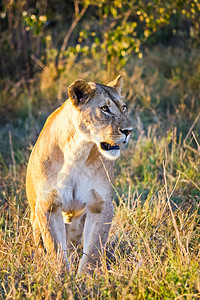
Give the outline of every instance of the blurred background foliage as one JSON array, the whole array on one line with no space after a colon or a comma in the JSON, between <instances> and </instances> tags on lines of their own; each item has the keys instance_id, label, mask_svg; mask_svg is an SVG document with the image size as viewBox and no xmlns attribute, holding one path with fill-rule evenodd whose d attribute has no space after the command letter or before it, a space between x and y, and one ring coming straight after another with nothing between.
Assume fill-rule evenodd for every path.
<instances>
[{"instance_id":1,"label":"blurred background foliage","mask_svg":"<svg viewBox=\"0 0 200 300\"><path fill-rule=\"evenodd\" d=\"M137 103L146 108L148 117L155 119L157 110L166 116L179 112L186 118L197 111L199 95L200 69L199 47L200 35L199 21L200 13L200 4L198 0L168 0L164 1L154 0L112 0L108 1L102 0L73 1L51 0L30 1L24 0L3 0L0 5L0 102L1 122L5 122L28 117L32 114L38 115L42 106L52 109L67 97L67 87L77 76L92 81L108 81L118 73L122 73L129 78L129 93L126 97L134 110Z\"/></svg>"},{"instance_id":2,"label":"blurred background foliage","mask_svg":"<svg viewBox=\"0 0 200 300\"><path fill-rule=\"evenodd\" d=\"M200 5L197 0L175 1L170 0L162 1L153 0L149 1L141 0L137 1L122 0L106 1L102 0L74 1L47 1L45 0L35 1L5 0L1 6L1 75L10 77L14 79L19 79L22 75L27 79L32 78L35 72L34 67L34 60L30 57L33 55L40 59L46 66L52 62L55 63L56 68L61 72L65 65L66 59L70 56L75 54L84 55L95 58L98 53L104 56L103 64L106 69L110 68L109 63L115 64L111 67L121 70L121 65L125 65L136 52L141 59L146 47L151 47L159 43L167 46L171 45L187 49L188 50L197 46L200 38L199 33L199 19ZM13 70L13 64L17 66L18 70Z\"/></svg>"}]
</instances>

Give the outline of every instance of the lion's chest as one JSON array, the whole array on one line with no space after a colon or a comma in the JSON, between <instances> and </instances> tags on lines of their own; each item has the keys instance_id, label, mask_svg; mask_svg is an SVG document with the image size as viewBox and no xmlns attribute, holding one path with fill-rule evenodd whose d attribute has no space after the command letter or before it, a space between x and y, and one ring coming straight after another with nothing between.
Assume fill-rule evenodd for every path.
<instances>
[{"instance_id":1,"label":"lion's chest","mask_svg":"<svg viewBox=\"0 0 200 300\"><path fill-rule=\"evenodd\" d=\"M77 216L81 215L85 213L87 208L87 205L96 199L92 199L92 190L94 190L104 197L106 191L106 187L101 177L93 171L83 165L78 165L69 169L63 170L59 173L57 183L57 189L59 193L61 204L62 202L62 208L63 212L65 212L67 216Z\"/></svg>"}]
</instances>

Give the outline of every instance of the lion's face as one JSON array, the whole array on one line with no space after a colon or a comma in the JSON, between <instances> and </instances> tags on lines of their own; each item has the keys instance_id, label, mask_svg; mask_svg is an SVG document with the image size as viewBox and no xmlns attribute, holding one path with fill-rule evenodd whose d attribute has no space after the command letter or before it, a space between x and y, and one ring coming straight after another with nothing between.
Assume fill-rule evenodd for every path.
<instances>
[{"instance_id":1,"label":"lion's face","mask_svg":"<svg viewBox=\"0 0 200 300\"><path fill-rule=\"evenodd\" d=\"M117 159L120 155L120 144L128 142L132 128L130 122L127 117L127 111L126 106L121 96L120 92L122 84L122 77L118 75L117 79L106 86L100 84L90 83L80 80L74 82L69 88L69 95L79 114L79 130L86 136L89 141L93 142L97 145L100 152L108 159Z\"/></svg>"}]
</instances>

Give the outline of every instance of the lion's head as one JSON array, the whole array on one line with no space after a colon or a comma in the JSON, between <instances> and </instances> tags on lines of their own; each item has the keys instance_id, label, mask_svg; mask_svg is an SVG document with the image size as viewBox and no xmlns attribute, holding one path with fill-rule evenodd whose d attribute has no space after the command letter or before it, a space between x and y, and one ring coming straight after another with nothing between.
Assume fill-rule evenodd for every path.
<instances>
[{"instance_id":1,"label":"lion's head","mask_svg":"<svg viewBox=\"0 0 200 300\"><path fill-rule=\"evenodd\" d=\"M128 119L126 105L121 95L121 90L123 82L123 78L120 74L118 77L107 85L87 82L83 80L77 80L70 85L68 91L70 100L71 100L79 116L78 118L79 122L77 130L81 131L81 133L85 135L88 141L95 143L98 147L99 151L108 159L117 159L120 155L120 144L127 143L132 129L130 122Z\"/></svg>"}]
</instances>

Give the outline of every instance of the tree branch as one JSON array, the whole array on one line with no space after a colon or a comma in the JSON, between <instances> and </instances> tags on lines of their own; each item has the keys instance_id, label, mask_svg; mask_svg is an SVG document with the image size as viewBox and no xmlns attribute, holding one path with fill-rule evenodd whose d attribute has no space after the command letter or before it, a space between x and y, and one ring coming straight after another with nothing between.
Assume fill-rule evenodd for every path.
<instances>
[{"instance_id":1,"label":"tree branch","mask_svg":"<svg viewBox=\"0 0 200 300\"><path fill-rule=\"evenodd\" d=\"M70 27L63 41L63 42L59 56L58 63L59 66L59 63L63 56L63 52L64 52L67 46L69 39L71 36L71 35L78 23L85 13L88 7L88 5L87 5L83 7L79 15L75 16L75 18ZM75 9L77 12L77 8L75 4ZM76 2L75 3L76 5Z\"/></svg>"}]
</instances>

